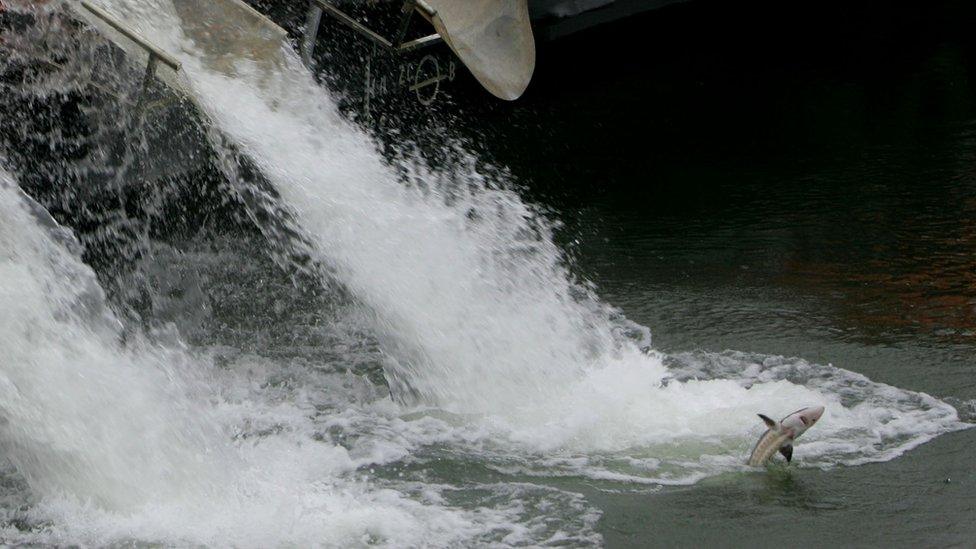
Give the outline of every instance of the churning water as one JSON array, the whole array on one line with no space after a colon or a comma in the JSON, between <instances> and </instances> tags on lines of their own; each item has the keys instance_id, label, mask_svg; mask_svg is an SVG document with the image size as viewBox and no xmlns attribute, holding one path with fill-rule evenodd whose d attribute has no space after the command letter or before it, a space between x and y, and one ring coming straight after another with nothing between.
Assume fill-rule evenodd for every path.
<instances>
[{"instance_id":1,"label":"churning water","mask_svg":"<svg viewBox=\"0 0 976 549\"><path fill-rule=\"evenodd\" d=\"M128 328L112 312L92 270L80 260L78 242L19 191L14 175L0 172L0 442L9 465L4 481L17 489L5 504L7 541L240 545L395 545L600 543L594 528L600 514L580 494L550 487L538 477L586 477L630 484L690 484L706 477L744 469L743 460L761 426L756 411L784 414L805 405L826 405L825 419L803 437L800 466L821 468L890 460L942 433L964 428L954 408L932 397L870 381L855 372L796 359L731 352L666 355L650 348L648 329L632 324L573 275L552 235L555 226L496 176L478 172L472 159L449 176L416 160L392 165L366 133L340 115L329 91L319 86L289 49L268 60L239 58L193 32L191 2L104 0L99 3L181 60L183 81L216 131L211 145L220 150L224 139L256 166L280 198L289 226L303 238L325 284L339 283L354 302L338 321L358 325L379 343L374 358L383 365L383 382L307 358L295 361L248 351L183 344L176 333ZM426 465L446 457L486 472L452 485L427 475ZM336 362L357 362L356 344L341 343Z\"/></svg>"}]
</instances>

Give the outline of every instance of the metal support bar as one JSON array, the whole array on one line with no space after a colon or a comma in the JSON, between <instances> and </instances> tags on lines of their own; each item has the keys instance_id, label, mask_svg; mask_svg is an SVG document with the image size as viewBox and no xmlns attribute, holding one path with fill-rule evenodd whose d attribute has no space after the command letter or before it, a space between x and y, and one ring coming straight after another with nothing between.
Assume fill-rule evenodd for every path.
<instances>
[{"instance_id":1,"label":"metal support bar","mask_svg":"<svg viewBox=\"0 0 976 549\"><path fill-rule=\"evenodd\" d=\"M415 6L414 0L405 0L401 10L401 18L398 32L394 41L394 44L399 48L405 40L406 34L409 29L409 26Z\"/></svg>"},{"instance_id":2,"label":"metal support bar","mask_svg":"<svg viewBox=\"0 0 976 549\"><path fill-rule=\"evenodd\" d=\"M312 0L324 10L341 22L367 38L376 44L389 51L394 51L393 44L388 40L361 24L344 12L333 6L324 0Z\"/></svg>"},{"instance_id":3,"label":"metal support bar","mask_svg":"<svg viewBox=\"0 0 976 549\"><path fill-rule=\"evenodd\" d=\"M141 117L142 110L155 77L158 59L154 53L150 52L149 59L147 64L141 89L136 103L135 110L136 115Z\"/></svg>"},{"instance_id":4,"label":"metal support bar","mask_svg":"<svg viewBox=\"0 0 976 549\"><path fill-rule=\"evenodd\" d=\"M146 100L149 96L149 89L152 87L153 81L156 77L156 67L157 59L156 55L150 52L149 57L149 61L146 65L146 74L142 79L142 87L139 91L139 97L136 98L136 106L133 110L140 125L142 124L142 118L143 108L146 104Z\"/></svg>"},{"instance_id":5,"label":"metal support bar","mask_svg":"<svg viewBox=\"0 0 976 549\"><path fill-rule=\"evenodd\" d=\"M85 9L149 53L150 57L150 64L154 69L155 65L154 58L162 62L175 71L179 71L181 67L180 62L170 55L153 44L107 12L85 0L81 0L80 3Z\"/></svg>"},{"instance_id":6,"label":"metal support bar","mask_svg":"<svg viewBox=\"0 0 976 549\"><path fill-rule=\"evenodd\" d=\"M312 58L321 20L322 12L322 8L313 1L310 4L309 11L307 15L303 39L301 46L301 58L305 66L311 68L312 66Z\"/></svg>"},{"instance_id":7,"label":"metal support bar","mask_svg":"<svg viewBox=\"0 0 976 549\"><path fill-rule=\"evenodd\" d=\"M334 17L340 22L368 39L375 45L390 53L401 54L441 42L441 36L434 34L404 42L412 11L417 11L428 17L433 17L437 13L422 0L406 0L403 7L404 14L401 20L401 25L395 43L390 41L363 25L341 10L337 8L325 0L311 0L312 7L307 16L305 33L302 45L302 57L308 67L311 62L311 54L314 49L314 44L321 15L323 11Z\"/></svg>"},{"instance_id":8,"label":"metal support bar","mask_svg":"<svg viewBox=\"0 0 976 549\"><path fill-rule=\"evenodd\" d=\"M433 18L437 15L437 11L430 6L425 0L413 0L416 7L421 14L425 17L429 19Z\"/></svg>"},{"instance_id":9,"label":"metal support bar","mask_svg":"<svg viewBox=\"0 0 976 549\"><path fill-rule=\"evenodd\" d=\"M371 106L371 98L373 94L372 67L372 56L366 58L365 73L365 86L364 109L364 113L367 118L370 118L371 114L370 110ZM374 55L375 57L375 50Z\"/></svg>"},{"instance_id":10,"label":"metal support bar","mask_svg":"<svg viewBox=\"0 0 976 549\"><path fill-rule=\"evenodd\" d=\"M141 93L144 94L148 91L153 82L155 75L158 59L155 55L151 53L147 64Z\"/></svg>"},{"instance_id":11,"label":"metal support bar","mask_svg":"<svg viewBox=\"0 0 976 549\"><path fill-rule=\"evenodd\" d=\"M401 53L405 53L413 50L420 49L427 46L439 43L443 40L439 34L433 34L400 44L396 51Z\"/></svg>"}]
</instances>

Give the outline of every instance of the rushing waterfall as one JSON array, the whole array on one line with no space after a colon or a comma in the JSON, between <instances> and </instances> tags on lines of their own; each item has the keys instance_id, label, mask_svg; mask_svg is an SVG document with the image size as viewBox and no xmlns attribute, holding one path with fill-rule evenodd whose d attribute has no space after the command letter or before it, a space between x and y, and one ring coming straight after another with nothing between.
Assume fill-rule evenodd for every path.
<instances>
[{"instance_id":1,"label":"rushing waterfall","mask_svg":"<svg viewBox=\"0 0 976 549\"><path fill-rule=\"evenodd\" d=\"M281 544L347 546L366 541L413 545L424 543L448 544L512 529L519 531L521 508L486 513L457 511L439 506L436 487L427 493L429 506L409 499L408 494L374 487L343 475L364 465L382 463L403 454L402 442L382 435L399 422L381 409L369 414L381 433L345 448L312 438L321 419L310 419L308 413L326 401L307 402L310 395L343 391L349 395L342 414L354 421L360 393L347 377L301 371L294 395L256 388L288 374L288 365L271 365L248 356L235 360L236 372L216 372L207 356L193 356L181 346L154 344L140 338L123 343L118 322L107 309L93 273L65 245L73 238L19 191L9 175L0 171L0 341L5 352L0 364L0 450L29 486L31 511L20 520L56 523L55 527L23 532L2 530L5 541L58 544L148 542L260 546ZM551 490L550 500L576 506L574 497ZM516 501L534 490L504 488ZM577 535L587 536L587 523L579 523Z\"/></svg>"},{"instance_id":2,"label":"rushing waterfall","mask_svg":"<svg viewBox=\"0 0 976 549\"><path fill-rule=\"evenodd\" d=\"M829 401L832 397L786 383L755 386L748 391L731 382L661 385L668 372L658 355L642 353L634 342L621 336L627 326L614 322L614 311L570 278L548 224L516 195L472 169L458 188L404 187L364 132L340 117L327 90L317 85L294 53L286 48L268 62L234 58L233 42L199 44L180 29L192 23L188 1L177 14L164 3L150 8L122 0L105 4L160 43L180 53L188 84L217 126L231 137L273 183L322 258L335 267L341 280L366 304L388 342L392 358L391 375L422 397L421 402L460 412L515 417L561 431L567 421L604 439L619 429L622 440L599 442L597 446L619 449L681 434L717 409L737 411L711 435L734 434L753 422L752 411L763 402ZM439 173L419 171L411 176L434 184ZM556 445L580 439L580 433L571 433Z\"/></svg>"},{"instance_id":3,"label":"rushing waterfall","mask_svg":"<svg viewBox=\"0 0 976 549\"><path fill-rule=\"evenodd\" d=\"M219 452L196 416L199 412L180 384L171 381L184 364L179 355L139 344L124 349L112 324L118 324L104 308L103 297L91 271L55 240L57 228L52 224L47 233L27 211L27 201L5 175L0 173L0 264L3 282L0 333L4 355L0 380L4 451L38 494L50 497L65 493L92 499L96 504L117 510L172 496L174 491L189 489L197 480L215 478L216 464L203 457Z\"/></svg>"}]
</instances>

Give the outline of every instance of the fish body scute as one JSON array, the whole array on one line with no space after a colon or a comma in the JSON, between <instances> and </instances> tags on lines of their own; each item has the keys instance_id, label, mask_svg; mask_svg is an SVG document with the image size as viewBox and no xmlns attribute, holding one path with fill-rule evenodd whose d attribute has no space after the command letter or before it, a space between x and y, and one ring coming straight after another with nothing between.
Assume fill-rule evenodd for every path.
<instances>
[{"instance_id":1,"label":"fish body scute","mask_svg":"<svg viewBox=\"0 0 976 549\"><path fill-rule=\"evenodd\" d=\"M787 433L781 431L770 429L765 432L760 438L752 452L747 463L750 466L760 466L766 464L779 450L783 446L789 442L791 438Z\"/></svg>"}]
</instances>

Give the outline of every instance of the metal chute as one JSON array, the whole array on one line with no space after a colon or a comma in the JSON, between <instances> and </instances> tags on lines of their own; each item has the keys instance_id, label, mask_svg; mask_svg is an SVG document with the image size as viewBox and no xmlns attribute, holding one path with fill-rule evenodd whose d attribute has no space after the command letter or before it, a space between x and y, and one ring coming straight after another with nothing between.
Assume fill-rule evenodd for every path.
<instances>
[{"instance_id":1,"label":"metal chute","mask_svg":"<svg viewBox=\"0 0 976 549\"><path fill-rule=\"evenodd\" d=\"M259 64L270 63L280 59L282 43L286 40L286 32L281 28L241 0L173 0L173 4L181 22L181 29L191 39L202 54L202 60L211 68L227 74L233 74L235 65L242 59L248 59Z\"/></svg>"},{"instance_id":2,"label":"metal chute","mask_svg":"<svg viewBox=\"0 0 976 549\"><path fill-rule=\"evenodd\" d=\"M482 85L495 96L507 100L514 100L521 96L528 85L534 71L536 54L533 34L526 0L425 0L429 10L422 11L434 26L438 33Z\"/></svg>"}]
</instances>

